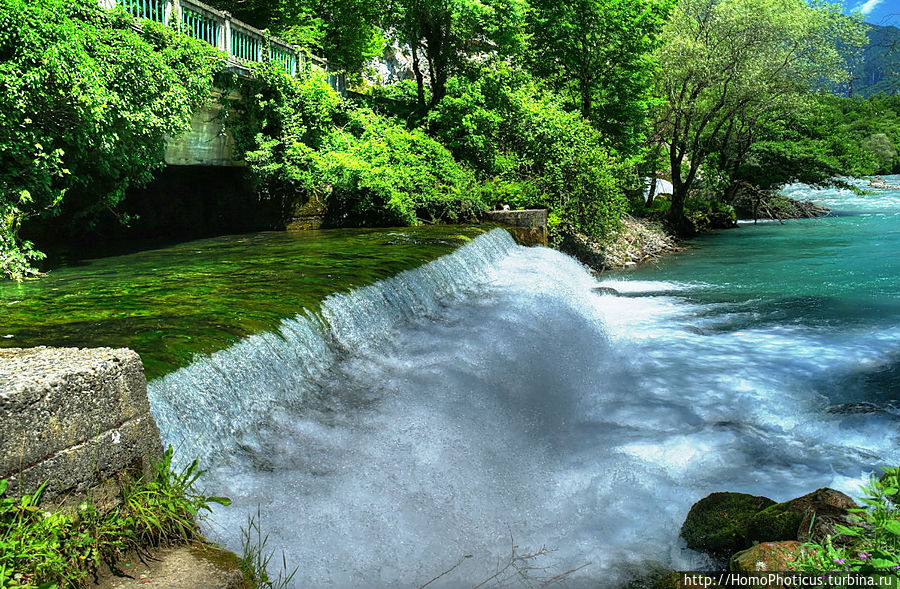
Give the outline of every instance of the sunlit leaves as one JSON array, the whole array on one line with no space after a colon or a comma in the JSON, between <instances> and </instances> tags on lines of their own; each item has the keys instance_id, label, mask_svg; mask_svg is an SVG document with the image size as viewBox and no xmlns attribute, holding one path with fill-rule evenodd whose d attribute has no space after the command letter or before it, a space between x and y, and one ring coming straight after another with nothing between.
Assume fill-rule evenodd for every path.
<instances>
[{"instance_id":1,"label":"sunlit leaves","mask_svg":"<svg viewBox=\"0 0 900 589\"><path fill-rule=\"evenodd\" d=\"M77 225L91 224L97 212L116 208L128 187L145 184L163 163L164 137L188 131L192 109L209 98L213 76L222 66L217 50L156 23L142 22L142 32L135 32L130 16L101 9L94 0L0 0L0 100L0 199L14 219L0 226L5 238L0 256L5 260L24 259L15 252L18 228L26 217L59 215L63 212ZM26 268L17 262L18 271L11 271L12 263L5 263L0 273L22 275ZM21 200L22 190L30 194L26 203Z\"/></svg>"}]
</instances>

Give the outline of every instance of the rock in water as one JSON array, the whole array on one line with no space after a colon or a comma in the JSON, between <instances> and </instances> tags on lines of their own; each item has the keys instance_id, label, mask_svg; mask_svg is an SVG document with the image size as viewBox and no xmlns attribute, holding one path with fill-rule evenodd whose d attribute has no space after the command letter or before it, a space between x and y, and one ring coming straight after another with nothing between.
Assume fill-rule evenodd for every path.
<instances>
[{"instance_id":1,"label":"rock in water","mask_svg":"<svg viewBox=\"0 0 900 589\"><path fill-rule=\"evenodd\" d=\"M747 537L749 523L755 514L776 503L769 498L740 493L721 492L713 493L692 506L682 527L680 534L686 541L689 548L707 552L719 556L729 556L735 552L749 547L751 544Z\"/></svg>"},{"instance_id":2,"label":"rock in water","mask_svg":"<svg viewBox=\"0 0 900 589\"><path fill-rule=\"evenodd\" d=\"M872 414L887 413L886 409L882 408L875 404L868 402L856 402L854 403L845 403L829 407L826 411L833 414Z\"/></svg>"},{"instance_id":3,"label":"rock in water","mask_svg":"<svg viewBox=\"0 0 900 589\"><path fill-rule=\"evenodd\" d=\"M839 516L846 517L848 509L857 507L851 498L843 493L829 488L822 488L803 496L786 502L773 505L761 511L752 517L748 527L748 539L752 542L767 542L793 540L805 540L804 531L808 535L809 523L805 528L802 524L805 518L814 519L827 516L833 518Z\"/></svg>"},{"instance_id":4,"label":"rock in water","mask_svg":"<svg viewBox=\"0 0 900 589\"><path fill-rule=\"evenodd\" d=\"M788 569L788 565L798 559L802 546L799 541L786 541L784 542L768 542L757 545L737 553L730 559L729 567L732 572L747 573L775 571L784 571Z\"/></svg>"},{"instance_id":5,"label":"rock in water","mask_svg":"<svg viewBox=\"0 0 900 589\"><path fill-rule=\"evenodd\" d=\"M607 295L620 296L620 293L616 289L609 287L602 286L598 286L591 289L594 293L602 295Z\"/></svg>"}]
</instances>

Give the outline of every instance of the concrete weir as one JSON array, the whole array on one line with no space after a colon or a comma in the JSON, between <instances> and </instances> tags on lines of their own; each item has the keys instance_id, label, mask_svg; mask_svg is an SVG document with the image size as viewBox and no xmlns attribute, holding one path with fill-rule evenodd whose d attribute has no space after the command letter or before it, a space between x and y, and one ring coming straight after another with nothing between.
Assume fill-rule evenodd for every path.
<instances>
[{"instance_id":1,"label":"concrete weir","mask_svg":"<svg viewBox=\"0 0 900 589\"><path fill-rule=\"evenodd\" d=\"M499 210L486 213L486 220L509 228L514 234L517 241L524 245L548 245L548 211L544 209L526 209L524 210Z\"/></svg>"},{"instance_id":2,"label":"concrete weir","mask_svg":"<svg viewBox=\"0 0 900 589\"><path fill-rule=\"evenodd\" d=\"M33 492L44 482L43 500L55 502L67 502L103 485L124 471L148 471L150 457L159 458L162 448L158 428L150 412L141 360L137 353L127 349L96 348L92 349L38 347L0 349L0 480L6 479L9 484L7 496L18 496Z\"/></svg>"}]
</instances>

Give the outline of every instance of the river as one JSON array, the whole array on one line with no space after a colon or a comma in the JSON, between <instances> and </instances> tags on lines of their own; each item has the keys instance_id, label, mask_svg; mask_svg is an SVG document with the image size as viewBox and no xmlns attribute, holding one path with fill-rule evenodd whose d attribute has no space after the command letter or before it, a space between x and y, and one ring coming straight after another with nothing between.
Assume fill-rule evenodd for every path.
<instances>
[{"instance_id":1,"label":"river","mask_svg":"<svg viewBox=\"0 0 900 589\"><path fill-rule=\"evenodd\" d=\"M502 231L494 231L427 265L370 286L325 299L319 315L302 315L150 383L151 404L160 426L183 457L199 455L210 469L203 481L211 491L232 497L234 506L215 510L206 530L233 550L240 550L240 526L257 511L270 547L297 569L295 587L417 587L461 562L428 587L472 587L504 564L513 542L520 554L553 549L534 561L534 579L573 569L567 587L619 587L656 566L685 570L710 566L703 556L685 548L677 533L691 504L714 490L741 491L786 500L825 485L853 494L878 466L899 464L900 360L900 191L863 195L793 186L787 192L812 198L834 210L831 218L752 225L695 240L689 249L648 268L596 278L574 260L552 249L519 247Z\"/></svg>"}]
</instances>

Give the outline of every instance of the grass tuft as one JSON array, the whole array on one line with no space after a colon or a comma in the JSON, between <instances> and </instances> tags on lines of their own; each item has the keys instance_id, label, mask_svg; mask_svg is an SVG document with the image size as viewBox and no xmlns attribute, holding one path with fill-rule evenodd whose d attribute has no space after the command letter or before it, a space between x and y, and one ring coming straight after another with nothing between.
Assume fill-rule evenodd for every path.
<instances>
[{"instance_id":1,"label":"grass tuft","mask_svg":"<svg viewBox=\"0 0 900 589\"><path fill-rule=\"evenodd\" d=\"M159 462L153 462L150 474L122 487L122 504L111 511L101 512L89 502L81 503L74 514L54 513L39 508L43 485L34 493L15 499L5 496L8 484L6 480L0 480L0 588L49 589L56 587L85 587L89 579L95 575L101 563L113 564L128 551L144 552L149 548L182 543L200 538L195 518L203 511L209 511L212 503L230 505L228 498L202 495L193 487L202 473L196 460L182 470L176 470L172 464L173 450L170 446Z\"/></svg>"}]
</instances>

